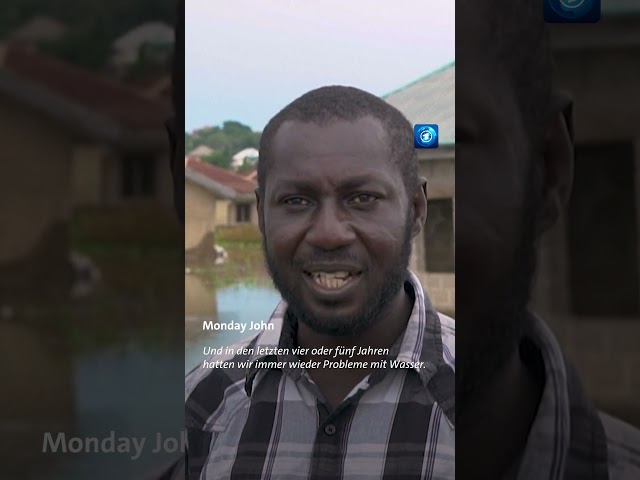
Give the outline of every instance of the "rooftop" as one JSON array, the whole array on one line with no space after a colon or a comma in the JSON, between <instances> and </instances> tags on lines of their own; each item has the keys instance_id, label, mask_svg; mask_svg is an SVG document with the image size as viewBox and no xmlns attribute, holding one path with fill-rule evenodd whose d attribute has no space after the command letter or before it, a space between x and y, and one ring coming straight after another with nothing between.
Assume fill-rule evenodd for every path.
<instances>
[{"instance_id":1,"label":"rooftop","mask_svg":"<svg viewBox=\"0 0 640 480\"><path fill-rule=\"evenodd\" d=\"M455 63L452 62L429 74L384 96L383 99L403 113L412 125L420 123L434 123L439 125L440 138L439 145L454 145L455 141Z\"/></svg>"},{"instance_id":2,"label":"rooftop","mask_svg":"<svg viewBox=\"0 0 640 480\"><path fill-rule=\"evenodd\" d=\"M56 95L108 118L124 127L134 129L163 128L163 123L170 114L170 105L168 101L148 98L133 87L65 62L28 48L10 44L0 47L0 70L13 75L23 81L44 89L50 94Z\"/></svg>"},{"instance_id":3,"label":"rooftop","mask_svg":"<svg viewBox=\"0 0 640 480\"><path fill-rule=\"evenodd\" d=\"M185 158L185 172L189 171L198 174L212 182L211 186L217 186L216 192L228 192L232 190L233 194L223 194L223 196L233 198L237 196L245 197L253 194L257 186L256 182L245 178L237 173L224 169L192 157Z\"/></svg>"}]
</instances>

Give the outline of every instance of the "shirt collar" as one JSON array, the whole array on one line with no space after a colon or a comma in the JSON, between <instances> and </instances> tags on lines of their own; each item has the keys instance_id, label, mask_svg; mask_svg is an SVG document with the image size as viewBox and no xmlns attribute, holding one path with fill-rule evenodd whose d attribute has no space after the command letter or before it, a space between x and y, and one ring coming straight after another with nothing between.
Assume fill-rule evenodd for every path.
<instances>
[{"instance_id":1,"label":"shirt collar","mask_svg":"<svg viewBox=\"0 0 640 480\"><path fill-rule=\"evenodd\" d=\"M443 410L450 423L454 426L455 394L455 375L452 367L444 361L441 324L438 314L416 275L408 270L405 286L413 291L414 303L411 314L404 333L390 349L389 358L409 362L412 366L423 362L424 367L411 367L418 374L424 386L428 386L430 391ZM259 360L265 360L271 355L260 353L276 348L286 348L290 351L295 346L296 326L287 316L287 303L281 299L268 321L274 325L273 330L265 329L259 334L254 345L254 353L251 359L253 365ZM247 369L245 389L250 396L253 382L260 369L253 366ZM288 363L297 359L294 354L272 356L276 361ZM303 374L302 369L293 369L285 367L284 372L296 380ZM374 381L374 375L370 381Z\"/></svg>"},{"instance_id":2,"label":"shirt collar","mask_svg":"<svg viewBox=\"0 0 640 480\"><path fill-rule=\"evenodd\" d=\"M545 384L537 413L530 431L519 471L519 479L539 478L558 479L607 479L606 439L603 428L596 411L581 388L578 376L564 357L555 337L543 321L531 314L528 319L526 335L539 350L544 364Z\"/></svg>"}]
</instances>

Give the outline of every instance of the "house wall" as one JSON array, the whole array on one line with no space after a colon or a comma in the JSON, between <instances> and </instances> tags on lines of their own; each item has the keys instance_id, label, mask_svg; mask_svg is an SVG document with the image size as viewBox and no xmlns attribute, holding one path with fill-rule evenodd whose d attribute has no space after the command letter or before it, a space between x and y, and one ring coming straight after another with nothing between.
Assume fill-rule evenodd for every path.
<instances>
[{"instance_id":1,"label":"house wall","mask_svg":"<svg viewBox=\"0 0 640 480\"><path fill-rule=\"evenodd\" d=\"M124 171L122 162L126 152L112 148L102 148L93 145L89 150L94 156L102 155L101 174L101 184L98 188L102 197L101 204L105 206L122 206L130 202L141 203L139 202L156 203L162 207L173 207L173 183L171 175L169 157L168 153L150 153L142 152L141 155L154 157L153 172L154 181L153 194L146 196L126 196L123 192L123 183ZM75 190L82 191L83 186L77 186ZM97 172L97 168L87 167L92 169ZM130 156L136 153L129 153ZM93 196L95 200L97 194ZM83 198L92 198L86 196Z\"/></svg>"},{"instance_id":2,"label":"house wall","mask_svg":"<svg viewBox=\"0 0 640 480\"><path fill-rule=\"evenodd\" d=\"M561 346L578 370L587 390L598 406L640 426L640 407L636 399L640 397L640 385L638 340L640 336L640 318L621 318L614 315L585 316L575 314L570 303L569 249L567 241L568 226L565 215L556 228L546 236L541 246L537 281L532 303L533 307L550 326L556 335ZM556 78L558 85L570 91L574 97L576 143L582 144L612 141L630 141L634 143L636 215L640 215L640 102L636 91L640 83L640 49L627 47L600 48L569 52L556 52ZM603 259L614 252L602 252ZM615 162L616 158L607 158L602 161ZM594 271L597 280L599 273Z\"/></svg>"},{"instance_id":3,"label":"house wall","mask_svg":"<svg viewBox=\"0 0 640 480\"><path fill-rule=\"evenodd\" d=\"M185 248L186 250L196 247L207 233L214 232L216 224L217 201L211 193L200 186L193 183L188 180L185 183Z\"/></svg>"},{"instance_id":4,"label":"house wall","mask_svg":"<svg viewBox=\"0 0 640 480\"><path fill-rule=\"evenodd\" d=\"M228 201L227 206L227 215L228 221L227 225L236 225L241 224L247 222L236 222L237 215L237 211L236 213L238 203L239 204L249 204L250 218L249 224L258 225L258 218L256 208L256 201L248 202L242 202Z\"/></svg>"},{"instance_id":5,"label":"house wall","mask_svg":"<svg viewBox=\"0 0 640 480\"><path fill-rule=\"evenodd\" d=\"M231 224L231 219L236 217L231 217L232 204L230 200L223 199L219 199L216 203L215 213L215 217L214 221L216 226L226 226Z\"/></svg>"},{"instance_id":6,"label":"house wall","mask_svg":"<svg viewBox=\"0 0 640 480\"><path fill-rule=\"evenodd\" d=\"M426 266L425 237L425 228L413 241L412 254L410 261L410 268L418 276L436 309L451 316L455 316L455 273L443 273L427 272ZM436 150L422 150L418 152L419 170L420 175L427 178L428 186L428 199L449 198L453 199L455 190L455 162L452 148L446 147Z\"/></svg>"},{"instance_id":7,"label":"house wall","mask_svg":"<svg viewBox=\"0 0 640 480\"><path fill-rule=\"evenodd\" d=\"M104 181L103 160L107 153L106 147L102 145L83 144L74 146L73 153L73 161L72 198L73 206L97 206L102 204L104 200Z\"/></svg>"},{"instance_id":8,"label":"house wall","mask_svg":"<svg viewBox=\"0 0 640 480\"><path fill-rule=\"evenodd\" d=\"M53 122L18 103L13 99L0 94L0 143L2 147L2 173L0 177L0 189L3 193L3 202L0 202L0 219L4 227L0 236L0 264L21 258L34 248L47 228L55 223L68 221L70 208L70 199L72 155L72 141L68 134ZM67 252L58 252L64 256Z\"/></svg>"}]
</instances>

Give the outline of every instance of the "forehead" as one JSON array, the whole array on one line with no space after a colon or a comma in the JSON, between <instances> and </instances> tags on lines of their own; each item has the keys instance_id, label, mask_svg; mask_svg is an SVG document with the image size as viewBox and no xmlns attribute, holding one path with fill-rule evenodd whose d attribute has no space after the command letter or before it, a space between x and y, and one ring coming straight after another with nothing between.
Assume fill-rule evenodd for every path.
<instances>
[{"instance_id":1,"label":"forehead","mask_svg":"<svg viewBox=\"0 0 640 480\"><path fill-rule=\"evenodd\" d=\"M335 154L364 155L382 152L386 154L390 149L388 136L381 122L374 117L366 116L353 121L337 119L321 124L296 120L290 120L283 122L274 137L272 144L272 152L278 157L291 153L319 156Z\"/></svg>"},{"instance_id":2,"label":"forehead","mask_svg":"<svg viewBox=\"0 0 640 480\"><path fill-rule=\"evenodd\" d=\"M315 173L331 171L364 170L391 168L390 151L390 138L381 122L370 115L353 121L336 119L321 125L315 123L292 120L284 122L277 131L272 142L269 175L272 178L297 172Z\"/></svg>"}]
</instances>

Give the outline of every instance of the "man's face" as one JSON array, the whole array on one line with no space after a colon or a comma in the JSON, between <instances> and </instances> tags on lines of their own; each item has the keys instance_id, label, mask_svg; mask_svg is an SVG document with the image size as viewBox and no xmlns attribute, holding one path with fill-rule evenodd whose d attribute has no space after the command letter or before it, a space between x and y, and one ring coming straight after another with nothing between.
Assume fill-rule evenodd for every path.
<instances>
[{"instance_id":1,"label":"man's face","mask_svg":"<svg viewBox=\"0 0 640 480\"><path fill-rule=\"evenodd\" d=\"M390 158L388 137L379 121L369 116L352 122L337 120L324 126L296 121L285 122L275 135L263 199L259 198L259 211L266 260L274 283L297 318L318 333L338 335L354 334L372 325L403 286L410 253L413 212L399 171Z\"/></svg>"},{"instance_id":2,"label":"man's face","mask_svg":"<svg viewBox=\"0 0 640 480\"><path fill-rule=\"evenodd\" d=\"M456 290L457 350L460 354L457 369L457 396L462 404L467 391L486 381L504 361L517 343L522 325L522 318L527 300L535 262L534 234L539 195L533 173L534 165L541 160L531 150L533 141L524 125L514 87L506 70L496 61L491 61L489 34L481 15L465 12L461 17L460 49L464 55L458 63L456 95Z\"/></svg>"}]
</instances>

